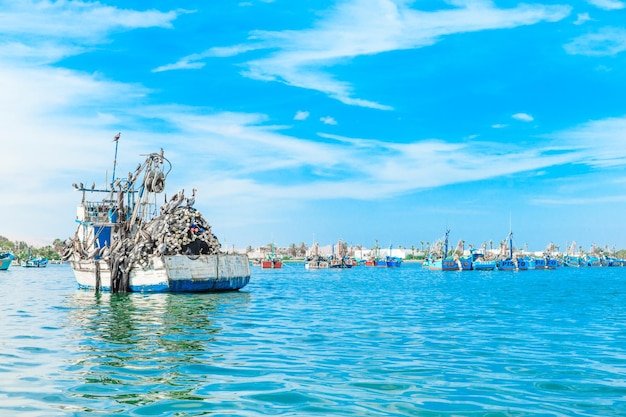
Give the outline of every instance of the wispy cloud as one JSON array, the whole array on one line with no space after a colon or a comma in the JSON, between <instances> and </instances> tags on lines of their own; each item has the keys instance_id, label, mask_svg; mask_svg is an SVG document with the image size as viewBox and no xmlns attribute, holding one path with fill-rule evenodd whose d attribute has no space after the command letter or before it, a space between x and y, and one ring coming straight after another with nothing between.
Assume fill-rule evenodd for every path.
<instances>
[{"instance_id":1,"label":"wispy cloud","mask_svg":"<svg viewBox=\"0 0 626 417\"><path fill-rule=\"evenodd\" d=\"M613 167L626 165L626 149L623 145L626 141L626 117L620 117L618 118L609 118L590 122L547 136L561 143L567 143L567 146L574 150L582 162L590 166L599 167Z\"/></svg>"},{"instance_id":2,"label":"wispy cloud","mask_svg":"<svg viewBox=\"0 0 626 417\"><path fill-rule=\"evenodd\" d=\"M294 117L294 120L306 120L309 116L310 115L309 112L305 111L298 111Z\"/></svg>"},{"instance_id":3,"label":"wispy cloud","mask_svg":"<svg viewBox=\"0 0 626 417\"><path fill-rule=\"evenodd\" d=\"M530 122L534 120L533 116L530 115L526 113L517 113L512 115L512 119L513 117L514 119L526 122Z\"/></svg>"},{"instance_id":4,"label":"wispy cloud","mask_svg":"<svg viewBox=\"0 0 626 417\"><path fill-rule=\"evenodd\" d=\"M0 26L3 35L0 41L0 57L20 58L28 62L54 62L62 58L74 55L106 40L110 33L150 27L172 28L172 23L184 10L164 12L154 10L140 11L122 9L93 2L74 1L70 2L62 1L56 2L23 0L25 1L4 1L0 10Z\"/></svg>"},{"instance_id":5,"label":"wispy cloud","mask_svg":"<svg viewBox=\"0 0 626 417\"><path fill-rule=\"evenodd\" d=\"M573 23L576 25L580 25L592 20L589 14L587 13L581 13L577 15L577 20Z\"/></svg>"},{"instance_id":6,"label":"wispy cloud","mask_svg":"<svg viewBox=\"0 0 626 417\"><path fill-rule=\"evenodd\" d=\"M226 57L234 56L260 48L258 46L248 45L236 45L229 47L217 47L211 48L201 53L192 54L182 58L178 61L176 63L160 66L152 70L152 72L161 72L174 70L195 69L201 69L207 64L203 61L207 58Z\"/></svg>"},{"instance_id":7,"label":"wispy cloud","mask_svg":"<svg viewBox=\"0 0 626 417\"><path fill-rule=\"evenodd\" d=\"M337 125L337 122L333 117L327 116L323 117L321 117L320 120L323 123L329 125Z\"/></svg>"},{"instance_id":8,"label":"wispy cloud","mask_svg":"<svg viewBox=\"0 0 626 417\"><path fill-rule=\"evenodd\" d=\"M606 10L617 10L622 9L626 6L624 2L617 0L588 0L589 3L599 8Z\"/></svg>"},{"instance_id":9,"label":"wispy cloud","mask_svg":"<svg viewBox=\"0 0 626 417\"><path fill-rule=\"evenodd\" d=\"M586 34L576 38L564 46L566 52L573 55L606 56L616 55L626 50L626 29L613 27L605 27L593 33Z\"/></svg>"},{"instance_id":10,"label":"wispy cloud","mask_svg":"<svg viewBox=\"0 0 626 417\"><path fill-rule=\"evenodd\" d=\"M410 8L408 2L388 0L353 0L343 2L325 14L326 18L317 22L311 29L277 32L257 31L252 34L255 44L254 48L261 46L271 51L268 56L245 63L248 69L242 74L260 80L281 82L292 86L320 91L346 104L390 111L391 106L356 97L353 87L349 82L336 80L329 72L333 65L358 56L378 54L396 50L420 48L434 44L447 35L477 31L510 28L542 22L555 22L567 16L571 10L570 6L534 5L523 4L511 9L500 9L488 1L463 1L449 2L455 7L432 12L426 12ZM160 69L177 68L197 68L197 65L189 66L190 59L184 58L182 63L166 65Z\"/></svg>"}]
</instances>

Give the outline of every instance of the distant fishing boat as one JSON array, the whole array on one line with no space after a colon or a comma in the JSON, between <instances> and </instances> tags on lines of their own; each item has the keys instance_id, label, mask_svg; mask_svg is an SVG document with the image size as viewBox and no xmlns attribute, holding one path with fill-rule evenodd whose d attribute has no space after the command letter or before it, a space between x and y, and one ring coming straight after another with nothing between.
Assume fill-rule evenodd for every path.
<instances>
[{"instance_id":1,"label":"distant fishing boat","mask_svg":"<svg viewBox=\"0 0 626 417\"><path fill-rule=\"evenodd\" d=\"M21 264L22 267L37 268L42 268L46 267L48 263L48 259L46 258L29 258L22 261Z\"/></svg>"},{"instance_id":2,"label":"distant fishing boat","mask_svg":"<svg viewBox=\"0 0 626 417\"><path fill-rule=\"evenodd\" d=\"M513 234L511 230L507 238L508 240L508 245L509 251L508 258L505 254L506 250L506 241L502 243L501 249L501 258L497 261L496 265L498 270L502 271L506 271L517 270L517 264L513 257Z\"/></svg>"},{"instance_id":3,"label":"distant fishing boat","mask_svg":"<svg viewBox=\"0 0 626 417\"><path fill-rule=\"evenodd\" d=\"M12 253L8 252L4 252L0 253L0 270L7 270L11 266L12 262L15 258L15 257Z\"/></svg>"},{"instance_id":4,"label":"distant fishing boat","mask_svg":"<svg viewBox=\"0 0 626 417\"><path fill-rule=\"evenodd\" d=\"M28 254L26 259L21 261L21 266L23 267L36 268L42 268L46 267L48 263L48 259L46 258L35 258L31 256L31 251L29 246L28 250Z\"/></svg>"},{"instance_id":5,"label":"distant fishing boat","mask_svg":"<svg viewBox=\"0 0 626 417\"><path fill-rule=\"evenodd\" d=\"M494 270L496 267L496 261L493 259L487 261L485 250L480 250L472 249L470 250L471 256L471 266L472 270Z\"/></svg>"},{"instance_id":6,"label":"distant fishing boat","mask_svg":"<svg viewBox=\"0 0 626 417\"><path fill-rule=\"evenodd\" d=\"M223 253L219 242L204 217L193 206L195 199L195 188L191 197L186 198L182 189L158 208L156 196L164 191L166 178L171 170L171 163L163 156L163 151L147 155L145 161L125 178L116 178L115 174L119 133L114 140L116 144L112 178L110 183L102 189L74 184L74 188L83 195L77 210L76 222L78 226L74 236L66 247L64 258L69 261L77 281L79 288L116 292L210 292L240 290L250 281L250 266L247 255Z\"/></svg>"},{"instance_id":7,"label":"distant fishing boat","mask_svg":"<svg viewBox=\"0 0 626 417\"><path fill-rule=\"evenodd\" d=\"M271 253L266 256L266 258L261 260L261 268L264 269L277 269L282 268L283 265L281 260L277 257L275 256L274 251L274 246L275 245L271 244Z\"/></svg>"},{"instance_id":8,"label":"distant fishing boat","mask_svg":"<svg viewBox=\"0 0 626 417\"><path fill-rule=\"evenodd\" d=\"M437 244L429 251L427 259L422 263L422 267L430 270L447 271L455 271L459 270L459 265L456 259L452 256L448 256L449 234L450 230L447 228L442 244Z\"/></svg>"},{"instance_id":9,"label":"distant fishing boat","mask_svg":"<svg viewBox=\"0 0 626 417\"><path fill-rule=\"evenodd\" d=\"M332 251L331 255L329 259L329 267L336 269L345 269L352 268L353 264L352 260L348 257L344 250L344 246L340 238L337 244L337 251L335 254L334 246L332 246Z\"/></svg>"},{"instance_id":10,"label":"distant fishing boat","mask_svg":"<svg viewBox=\"0 0 626 417\"><path fill-rule=\"evenodd\" d=\"M386 256L385 261L387 267L396 268L396 267L400 267L402 264L402 258L398 257L392 256L392 246L390 243L389 250L389 255Z\"/></svg>"},{"instance_id":11,"label":"distant fishing boat","mask_svg":"<svg viewBox=\"0 0 626 417\"><path fill-rule=\"evenodd\" d=\"M311 251L310 255L306 258L304 263L305 269L310 270L327 269L329 268L329 264L328 260L319 254L319 246L318 242L315 242Z\"/></svg>"},{"instance_id":12,"label":"distant fishing boat","mask_svg":"<svg viewBox=\"0 0 626 417\"><path fill-rule=\"evenodd\" d=\"M402 258L390 256L387 256L386 259L386 266L394 268L399 267L402 265Z\"/></svg>"}]
</instances>

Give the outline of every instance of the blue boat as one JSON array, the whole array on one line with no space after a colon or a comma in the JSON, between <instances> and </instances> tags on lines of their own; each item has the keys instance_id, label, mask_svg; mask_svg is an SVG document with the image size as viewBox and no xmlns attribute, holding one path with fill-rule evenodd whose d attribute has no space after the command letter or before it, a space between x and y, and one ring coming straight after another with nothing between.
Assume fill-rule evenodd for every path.
<instances>
[{"instance_id":1,"label":"blue boat","mask_svg":"<svg viewBox=\"0 0 626 417\"><path fill-rule=\"evenodd\" d=\"M518 270L528 270L535 269L536 267L536 261L534 258L530 257L519 257L517 260L517 266Z\"/></svg>"},{"instance_id":2,"label":"blue boat","mask_svg":"<svg viewBox=\"0 0 626 417\"><path fill-rule=\"evenodd\" d=\"M402 263L402 258L392 256L392 245L390 245L389 248L389 255L386 256L385 261L387 267L400 267Z\"/></svg>"},{"instance_id":3,"label":"blue boat","mask_svg":"<svg viewBox=\"0 0 626 417\"><path fill-rule=\"evenodd\" d=\"M485 256L485 250L470 249L472 259L471 260L471 266L473 270L494 270L496 267L496 260L487 260Z\"/></svg>"},{"instance_id":4,"label":"blue boat","mask_svg":"<svg viewBox=\"0 0 626 417\"><path fill-rule=\"evenodd\" d=\"M388 256L386 258L386 266L389 267L400 267L402 264L402 259L398 257Z\"/></svg>"},{"instance_id":5,"label":"blue boat","mask_svg":"<svg viewBox=\"0 0 626 417\"><path fill-rule=\"evenodd\" d=\"M46 258L29 258L27 259L22 261L21 264L22 267L37 268L42 268L46 267L48 263L48 259Z\"/></svg>"},{"instance_id":6,"label":"blue boat","mask_svg":"<svg viewBox=\"0 0 626 417\"><path fill-rule=\"evenodd\" d=\"M29 247L28 251L28 255L27 259L26 259L21 262L21 266L24 267L28 267L41 268L46 267L48 263L48 259L46 258L33 258L31 255L31 251Z\"/></svg>"},{"instance_id":7,"label":"blue boat","mask_svg":"<svg viewBox=\"0 0 626 417\"><path fill-rule=\"evenodd\" d=\"M509 253L508 257L502 258L497 261L497 269L501 271L506 271L517 270L518 266L516 261L513 257L513 234L511 230L508 236L509 249ZM504 249L506 245L503 241Z\"/></svg>"},{"instance_id":8,"label":"blue boat","mask_svg":"<svg viewBox=\"0 0 626 417\"><path fill-rule=\"evenodd\" d=\"M438 252L438 246L435 247L435 249L429 251L428 258L422 263L422 267L430 270L449 271L455 271L459 270L459 265L457 260L452 256L448 256L448 246L449 242L448 238L450 230L446 230L446 231L443 243L443 250L441 254L432 252Z\"/></svg>"},{"instance_id":9,"label":"blue boat","mask_svg":"<svg viewBox=\"0 0 626 417\"><path fill-rule=\"evenodd\" d=\"M15 257L12 253L8 252L3 252L1 253L0 254L0 270L8 270L12 262L15 258Z\"/></svg>"}]
</instances>

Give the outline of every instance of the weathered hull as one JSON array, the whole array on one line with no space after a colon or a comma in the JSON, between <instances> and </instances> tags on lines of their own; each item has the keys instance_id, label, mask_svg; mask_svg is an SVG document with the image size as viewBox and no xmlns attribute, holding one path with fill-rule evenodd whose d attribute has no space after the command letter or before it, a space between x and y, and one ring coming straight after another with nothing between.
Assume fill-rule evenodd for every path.
<instances>
[{"instance_id":1,"label":"weathered hull","mask_svg":"<svg viewBox=\"0 0 626 417\"><path fill-rule=\"evenodd\" d=\"M218 255L200 255L194 256L178 255L155 257L151 258L147 267L136 266L129 272L129 286L131 292L214 292L239 290L249 283L250 277L249 261L246 255L228 254ZM102 260L70 261L75 275L79 288L107 291L111 291L111 273L107 262Z\"/></svg>"},{"instance_id":2,"label":"weathered hull","mask_svg":"<svg viewBox=\"0 0 626 417\"><path fill-rule=\"evenodd\" d=\"M329 267L329 263L325 261L314 262L312 261L310 262L306 262L305 265L305 269L309 270L328 269Z\"/></svg>"}]
</instances>

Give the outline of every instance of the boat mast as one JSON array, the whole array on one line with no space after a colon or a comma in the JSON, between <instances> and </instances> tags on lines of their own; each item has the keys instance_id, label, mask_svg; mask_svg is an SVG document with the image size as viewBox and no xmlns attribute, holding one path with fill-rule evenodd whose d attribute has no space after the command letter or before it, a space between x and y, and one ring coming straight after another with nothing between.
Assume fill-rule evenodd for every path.
<instances>
[{"instance_id":1,"label":"boat mast","mask_svg":"<svg viewBox=\"0 0 626 417\"><path fill-rule=\"evenodd\" d=\"M117 161L118 147L118 143L121 133L120 131L118 134L114 136L115 148L115 153L114 160L112 177L111 184L111 189L113 189L113 187L115 180L115 174Z\"/></svg>"}]
</instances>

